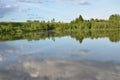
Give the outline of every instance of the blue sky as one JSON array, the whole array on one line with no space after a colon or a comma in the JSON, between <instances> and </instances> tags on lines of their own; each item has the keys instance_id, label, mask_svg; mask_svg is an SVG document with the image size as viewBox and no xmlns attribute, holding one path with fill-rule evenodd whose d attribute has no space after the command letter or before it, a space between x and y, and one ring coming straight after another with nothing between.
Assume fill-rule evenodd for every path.
<instances>
[{"instance_id":1,"label":"blue sky","mask_svg":"<svg viewBox=\"0 0 120 80\"><path fill-rule=\"evenodd\" d=\"M108 19L111 14L120 14L120 0L0 0L0 21L18 21L35 20L43 20L47 21L53 19L54 17L56 21L63 21L68 22L74 19L80 15L82 15L84 19L98 18L101 19Z\"/></svg>"}]
</instances>

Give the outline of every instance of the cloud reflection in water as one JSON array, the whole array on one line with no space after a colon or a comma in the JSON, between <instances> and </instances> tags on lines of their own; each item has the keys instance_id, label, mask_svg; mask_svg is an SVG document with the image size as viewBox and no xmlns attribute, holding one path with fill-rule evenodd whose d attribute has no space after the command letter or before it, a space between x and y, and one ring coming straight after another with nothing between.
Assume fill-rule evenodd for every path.
<instances>
[{"instance_id":1,"label":"cloud reflection in water","mask_svg":"<svg viewBox=\"0 0 120 80\"><path fill-rule=\"evenodd\" d=\"M0 69L0 80L32 80L120 80L120 65L112 62L107 62L91 61L83 60L79 61L63 60L59 60L49 59L43 60L35 59L31 57L30 59L30 57L28 58L20 63L19 63L8 65Z\"/></svg>"}]
</instances>

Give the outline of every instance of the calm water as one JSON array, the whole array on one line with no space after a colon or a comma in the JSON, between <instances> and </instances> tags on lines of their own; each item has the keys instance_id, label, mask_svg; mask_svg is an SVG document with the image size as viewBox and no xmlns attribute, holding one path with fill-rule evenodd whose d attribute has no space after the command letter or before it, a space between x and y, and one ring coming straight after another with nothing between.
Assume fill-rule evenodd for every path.
<instances>
[{"instance_id":1,"label":"calm water","mask_svg":"<svg viewBox=\"0 0 120 80\"><path fill-rule=\"evenodd\" d=\"M11 35L6 34L2 35L1 34L0 49L0 80L120 80L120 31L92 31L94 32L88 31L75 31L69 32L71 31L67 32L61 32L35 33L31 33Z\"/></svg>"}]
</instances>

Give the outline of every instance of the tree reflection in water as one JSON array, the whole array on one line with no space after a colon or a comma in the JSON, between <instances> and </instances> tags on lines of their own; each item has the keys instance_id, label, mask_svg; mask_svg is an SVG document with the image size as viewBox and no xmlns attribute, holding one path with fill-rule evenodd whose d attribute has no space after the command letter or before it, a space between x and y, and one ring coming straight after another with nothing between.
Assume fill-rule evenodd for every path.
<instances>
[{"instance_id":1,"label":"tree reflection in water","mask_svg":"<svg viewBox=\"0 0 120 80\"><path fill-rule=\"evenodd\" d=\"M44 39L43 40L47 38L49 39L53 39L51 40L55 41L55 37L72 36L71 37L76 39L77 41L78 39L81 44L82 42L85 38L97 39L98 38L106 38L104 37L110 38L108 39L112 42L116 42L120 41L120 30L93 30L91 31L58 31L54 32L56 31L41 32L35 32L20 34L0 34L0 41L8 41L15 40L26 39L30 41L31 40L40 40Z\"/></svg>"}]
</instances>

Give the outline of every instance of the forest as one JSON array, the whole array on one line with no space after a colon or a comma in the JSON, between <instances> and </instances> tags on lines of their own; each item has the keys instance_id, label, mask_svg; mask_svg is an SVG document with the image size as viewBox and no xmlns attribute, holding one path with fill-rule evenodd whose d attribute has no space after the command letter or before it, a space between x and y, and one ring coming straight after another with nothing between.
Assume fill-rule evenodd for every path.
<instances>
[{"instance_id":1,"label":"forest","mask_svg":"<svg viewBox=\"0 0 120 80\"><path fill-rule=\"evenodd\" d=\"M28 20L25 22L0 22L0 34L14 34L23 33L21 34L28 32L40 32L45 31L43 32L48 31L66 31L71 30L69 31L76 30L120 30L120 15L116 14L114 14L110 16L108 20L98 19L93 19L93 18L89 20L84 20L82 16L80 15L79 17L72 21L68 23L62 22L56 22L55 19L53 19L50 21L43 21L33 20L35 21Z\"/></svg>"}]
</instances>

